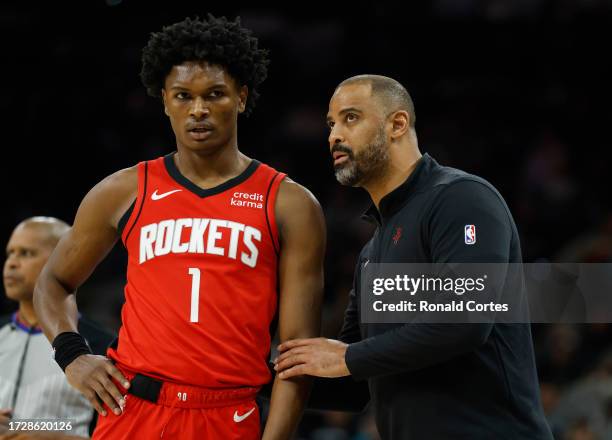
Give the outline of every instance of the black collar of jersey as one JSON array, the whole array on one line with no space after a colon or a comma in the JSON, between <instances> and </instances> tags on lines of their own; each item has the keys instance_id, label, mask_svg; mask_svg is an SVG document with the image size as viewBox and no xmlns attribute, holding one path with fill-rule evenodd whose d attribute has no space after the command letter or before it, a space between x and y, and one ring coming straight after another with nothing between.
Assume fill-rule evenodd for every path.
<instances>
[{"instance_id":1,"label":"black collar of jersey","mask_svg":"<svg viewBox=\"0 0 612 440\"><path fill-rule=\"evenodd\" d=\"M202 198L218 194L239 184L247 180L256 170L261 163L253 158L251 162L242 173L214 187L206 189L200 187L192 182L181 173L177 167L173 158L176 152L172 152L164 157L164 163L167 171L172 178L180 185Z\"/></svg>"},{"instance_id":2,"label":"black collar of jersey","mask_svg":"<svg viewBox=\"0 0 612 440\"><path fill-rule=\"evenodd\" d=\"M437 163L429 154L425 153L417 162L414 170L402 184L386 195L381 199L379 210L373 202L362 216L364 220L377 223L380 226L385 218L389 218L405 205L409 197L425 184L428 176Z\"/></svg>"}]
</instances>

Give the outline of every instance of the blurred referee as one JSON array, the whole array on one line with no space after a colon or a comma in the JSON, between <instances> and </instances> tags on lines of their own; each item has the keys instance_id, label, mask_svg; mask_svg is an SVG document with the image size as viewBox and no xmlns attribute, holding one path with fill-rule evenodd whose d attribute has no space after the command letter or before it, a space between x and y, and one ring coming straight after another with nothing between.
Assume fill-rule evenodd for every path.
<instances>
[{"instance_id":1,"label":"blurred referee","mask_svg":"<svg viewBox=\"0 0 612 440\"><path fill-rule=\"evenodd\" d=\"M526 324L359 324L360 270L366 263L521 263L521 251L516 227L502 196L485 180L456 169L440 166L429 154L421 155L416 141L414 104L403 86L391 78L373 75L362 75L347 79L337 87L331 99L327 119L330 130L329 141L337 180L343 185L363 187L374 202L365 215L377 224L377 231L361 251L339 341L321 338L293 340L281 344L275 368L282 379L304 374L321 377L351 376L356 380L368 380L378 428L383 439L509 439L549 440L553 438L542 411L530 327ZM466 240L466 228L470 226L470 240Z\"/></svg>"},{"instance_id":2,"label":"blurred referee","mask_svg":"<svg viewBox=\"0 0 612 440\"><path fill-rule=\"evenodd\" d=\"M39 325L39 320L33 306L33 293L36 280L60 238L70 229L69 225L57 218L38 216L25 219L14 229L6 246L6 258L3 269L3 284L7 298L19 303L18 311L8 316L0 316L0 439L29 440L41 439L54 440L73 440L89 438L94 429L97 419L96 414L88 400L69 384L65 376L53 357L53 349ZM83 335L92 351L97 354L104 354L113 336L88 319L79 315L78 326L79 332ZM26 425L19 424L29 420L33 422L49 421L55 423L41 424L55 429L71 422L65 432L35 431L18 431L17 427Z\"/></svg>"}]
</instances>

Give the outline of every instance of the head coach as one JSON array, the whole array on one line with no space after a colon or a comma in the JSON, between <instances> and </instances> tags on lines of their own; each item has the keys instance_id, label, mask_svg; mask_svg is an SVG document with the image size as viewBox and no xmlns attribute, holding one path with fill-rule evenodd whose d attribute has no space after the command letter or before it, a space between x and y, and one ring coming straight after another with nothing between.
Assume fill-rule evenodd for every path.
<instances>
[{"instance_id":1,"label":"head coach","mask_svg":"<svg viewBox=\"0 0 612 440\"><path fill-rule=\"evenodd\" d=\"M360 75L346 80L337 87L331 99L327 119L330 130L329 143L337 179L342 185L363 187L374 202L365 215L377 224L376 232L362 250L356 268L353 288L338 341L320 338L288 341L280 345L275 367L282 379L304 374L321 377L351 376L358 381L367 379L376 415L377 427L383 439L531 439L553 439L541 406L530 326L526 324L360 324L360 271L366 263L520 263L522 259L518 233L509 209L496 189L487 181L459 170L439 165L432 157L419 151L415 129L415 112L411 97L403 86L391 78L373 75Z\"/></svg>"}]
</instances>

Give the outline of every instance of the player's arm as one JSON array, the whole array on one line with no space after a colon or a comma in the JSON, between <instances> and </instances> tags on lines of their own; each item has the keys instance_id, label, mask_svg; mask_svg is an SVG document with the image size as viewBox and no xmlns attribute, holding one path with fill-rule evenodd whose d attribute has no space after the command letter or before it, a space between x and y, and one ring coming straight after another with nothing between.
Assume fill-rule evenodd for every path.
<instances>
[{"instance_id":1,"label":"player's arm","mask_svg":"<svg viewBox=\"0 0 612 440\"><path fill-rule=\"evenodd\" d=\"M279 280L280 292L279 315L279 333L281 342L292 339L314 337L320 335L320 325L324 272L323 266L326 236L324 219L321 208L314 196L301 186L285 178L280 186L275 209L280 233ZM263 435L263 440L280 439L290 439L298 424L311 387L311 377L297 377L291 380L282 380L277 377L274 381L268 418Z\"/></svg>"},{"instance_id":2,"label":"player's arm","mask_svg":"<svg viewBox=\"0 0 612 440\"><path fill-rule=\"evenodd\" d=\"M137 171L135 167L115 173L96 185L84 198L78 210L72 227L60 240L38 278L33 297L35 310L45 334L51 343L59 335L66 332L78 333L78 315L75 295L77 289L90 275L98 264L110 251L118 239L117 225L121 217L136 197L137 187ZM119 411L122 396L110 379L109 375L122 383L128 383L122 375L106 357L84 354L72 360L65 369L68 382L82 393L100 414L107 415L101 404L102 401L115 411Z\"/></svg>"},{"instance_id":3,"label":"player's arm","mask_svg":"<svg viewBox=\"0 0 612 440\"><path fill-rule=\"evenodd\" d=\"M308 404L308 409L332 411L362 412L370 400L370 395L367 381L356 381L350 376L335 378L315 378ZM338 336L338 340L346 344L359 342L361 338L359 319L358 298L356 294L355 285L360 283L359 274L363 262L360 254L356 267L353 282L353 287L349 294L349 301L345 311L342 327Z\"/></svg>"}]
</instances>

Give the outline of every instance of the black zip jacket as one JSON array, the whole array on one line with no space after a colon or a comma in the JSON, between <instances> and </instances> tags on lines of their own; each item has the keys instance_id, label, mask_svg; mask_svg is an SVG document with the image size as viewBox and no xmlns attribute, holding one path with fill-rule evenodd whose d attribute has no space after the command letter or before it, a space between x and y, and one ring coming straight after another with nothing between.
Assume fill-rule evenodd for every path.
<instances>
[{"instance_id":1,"label":"black zip jacket","mask_svg":"<svg viewBox=\"0 0 612 440\"><path fill-rule=\"evenodd\" d=\"M381 200L379 210L373 205L366 214L379 227L361 252L340 338L350 344L346 354L347 365L354 379L368 381L379 432L384 440L444 440L448 439L549 440L553 438L542 411L530 327L525 324L360 324L360 272L364 263L497 263L520 263L522 259L517 229L504 200L491 184L480 178L452 168L441 166L426 153L405 182ZM466 245L465 225L475 225L476 243Z\"/></svg>"}]
</instances>

